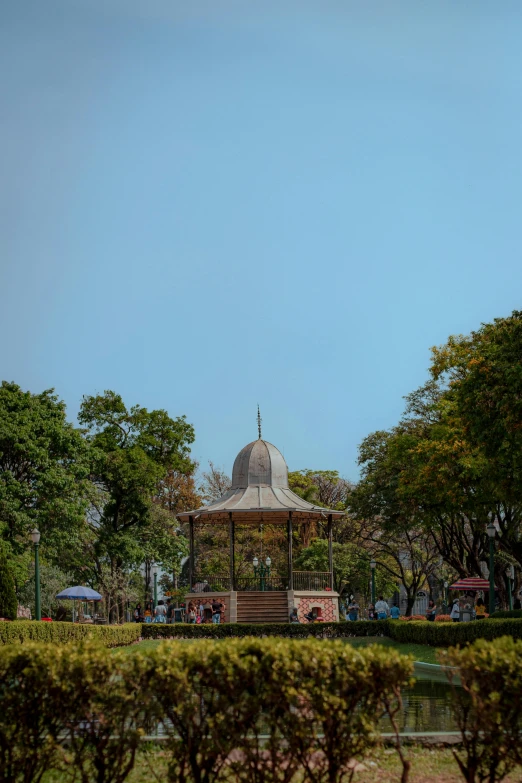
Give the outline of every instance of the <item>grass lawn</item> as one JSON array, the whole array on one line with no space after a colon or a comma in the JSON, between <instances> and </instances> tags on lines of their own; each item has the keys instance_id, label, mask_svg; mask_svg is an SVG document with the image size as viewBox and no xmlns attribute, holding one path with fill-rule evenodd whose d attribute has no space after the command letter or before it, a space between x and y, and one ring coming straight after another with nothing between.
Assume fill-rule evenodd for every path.
<instances>
[{"instance_id":1,"label":"grass lawn","mask_svg":"<svg viewBox=\"0 0 522 783\"><path fill-rule=\"evenodd\" d=\"M404 654L412 654L416 661L428 663L438 663L437 658L437 649L426 645L406 644L397 642L386 637L359 637L343 640L354 647L364 647L373 644L378 644L387 647L393 648ZM139 651L156 647L162 641L149 639L133 645L124 648L127 652L132 653ZM192 642L196 640L184 640Z\"/></svg>"},{"instance_id":2,"label":"grass lawn","mask_svg":"<svg viewBox=\"0 0 522 783\"><path fill-rule=\"evenodd\" d=\"M364 647L373 644L377 644L395 649L404 654L411 654L416 661L433 664L438 664L437 655L438 649L427 645L401 643L386 637L358 637L344 640L354 647Z\"/></svg>"},{"instance_id":3,"label":"grass lawn","mask_svg":"<svg viewBox=\"0 0 522 783\"><path fill-rule=\"evenodd\" d=\"M407 757L412 761L409 783L462 783L463 779L449 748L436 748L432 749L413 746L406 748ZM353 783L396 783L400 781L402 768L395 750L386 748L377 748L369 753L363 762L365 769L355 773ZM138 752L135 767L127 779L127 783L155 783L159 780L167 780L167 754L160 744L149 747L148 752ZM71 779L57 773L47 773L43 779L43 783L66 783ZM505 783L520 783L520 768L504 779ZM234 783L234 779L230 777L230 783Z\"/></svg>"}]
</instances>

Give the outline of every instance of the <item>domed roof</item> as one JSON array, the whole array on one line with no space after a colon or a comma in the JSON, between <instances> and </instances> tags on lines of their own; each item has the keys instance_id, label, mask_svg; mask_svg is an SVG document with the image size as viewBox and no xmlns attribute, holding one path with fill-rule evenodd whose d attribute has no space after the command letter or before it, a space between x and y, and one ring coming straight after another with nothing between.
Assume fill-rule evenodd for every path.
<instances>
[{"instance_id":1,"label":"domed roof","mask_svg":"<svg viewBox=\"0 0 522 783\"><path fill-rule=\"evenodd\" d=\"M254 485L288 488L288 469L282 453L272 444L261 439L259 439L250 443L241 450L235 460L232 475L232 490L239 489Z\"/></svg>"},{"instance_id":2,"label":"domed roof","mask_svg":"<svg viewBox=\"0 0 522 783\"><path fill-rule=\"evenodd\" d=\"M245 446L236 457L233 468L231 488L220 498L198 509L177 513L177 518L181 521L197 520L204 521L228 522L232 519L240 523L258 523L264 521L274 523L287 523L290 512L296 521L305 521L314 518L324 518L328 515L337 518L344 516L344 512L316 506L297 495L288 487L288 468L280 451L272 444L259 438Z\"/></svg>"}]
</instances>

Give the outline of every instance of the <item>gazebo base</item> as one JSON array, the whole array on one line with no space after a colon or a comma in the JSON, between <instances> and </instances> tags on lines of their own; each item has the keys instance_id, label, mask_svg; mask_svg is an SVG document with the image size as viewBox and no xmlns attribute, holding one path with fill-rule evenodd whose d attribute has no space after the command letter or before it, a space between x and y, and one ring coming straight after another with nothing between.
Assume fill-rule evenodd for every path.
<instances>
[{"instance_id":1,"label":"gazebo base","mask_svg":"<svg viewBox=\"0 0 522 783\"><path fill-rule=\"evenodd\" d=\"M225 607L223 621L233 623L241 622L254 623L288 622L291 611L296 608L300 622L306 623L305 615L312 613L319 620L327 622L339 622L339 595L331 590L305 591L287 590L289 591L255 591L194 592L186 595L186 604L193 603L197 610L202 604L205 619L211 619L211 603L216 597Z\"/></svg>"}]
</instances>

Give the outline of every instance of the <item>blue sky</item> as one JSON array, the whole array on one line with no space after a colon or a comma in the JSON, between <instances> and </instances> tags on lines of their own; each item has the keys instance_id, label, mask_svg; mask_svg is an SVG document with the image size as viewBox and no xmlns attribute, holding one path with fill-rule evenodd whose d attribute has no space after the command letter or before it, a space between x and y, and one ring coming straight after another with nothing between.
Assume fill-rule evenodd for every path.
<instances>
[{"instance_id":1,"label":"blue sky","mask_svg":"<svg viewBox=\"0 0 522 783\"><path fill-rule=\"evenodd\" d=\"M347 478L357 477L357 445L370 431L394 425L403 409L403 396L426 381L430 346L521 307L522 85L522 3L333 0L259 3L156 0L4 0L0 30L1 99L0 278L0 376L35 391L54 386L74 419L82 396L114 388L129 403L186 415L196 428L194 454L204 465L210 458L229 471L238 449L256 436L256 404L261 403L264 436L283 450L290 468L338 469Z\"/></svg>"}]
</instances>

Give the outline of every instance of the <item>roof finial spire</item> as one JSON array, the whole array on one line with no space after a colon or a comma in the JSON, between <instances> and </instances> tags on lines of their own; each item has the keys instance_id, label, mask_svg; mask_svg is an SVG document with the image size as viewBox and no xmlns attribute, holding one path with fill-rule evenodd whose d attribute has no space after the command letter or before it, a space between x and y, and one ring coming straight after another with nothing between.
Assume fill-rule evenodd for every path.
<instances>
[{"instance_id":1,"label":"roof finial spire","mask_svg":"<svg viewBox=\"0 0 522 783\"><path fill-rule=\"evenodd\" d=\"M262 437L261 425L262 421L260 414L260 409L258 403L257 410L258 432L258 436L260 440Z\"/></svg>"}]
</instances>

